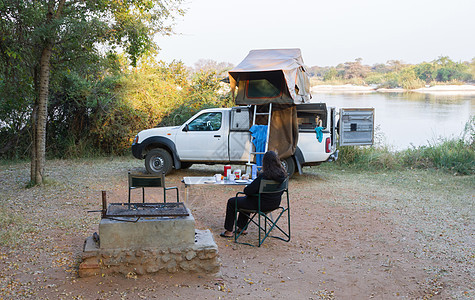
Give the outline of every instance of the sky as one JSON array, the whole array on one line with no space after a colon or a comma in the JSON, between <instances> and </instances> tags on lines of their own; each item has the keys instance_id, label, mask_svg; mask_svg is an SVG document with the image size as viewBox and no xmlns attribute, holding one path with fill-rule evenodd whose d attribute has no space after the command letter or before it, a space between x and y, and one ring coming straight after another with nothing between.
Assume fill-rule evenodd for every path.
<instances>
[{"instance_id":1,"label":"sky","mask_svg":"<svg viewBox=\"0 0 475 300\"><path fill-rule=\"evenodd\" d=\"M448 56L455 61L469 61L475 57L475 0L332 0L239 0L235 1L223 0L186 0L183 6L187 11L185 15L176 19L174 29L176 34L172 36L157 36L156 41L161 49L157 57L165 61L180 60L190 67L200 59L208 59L237 65L253 49L300 48L306 66L331 66L361 58L363 64L372 65L378 63L385 63L389 60L400 60L405 63L415 64L436 59L440 56Z\"/></svg>"}]
</instances>

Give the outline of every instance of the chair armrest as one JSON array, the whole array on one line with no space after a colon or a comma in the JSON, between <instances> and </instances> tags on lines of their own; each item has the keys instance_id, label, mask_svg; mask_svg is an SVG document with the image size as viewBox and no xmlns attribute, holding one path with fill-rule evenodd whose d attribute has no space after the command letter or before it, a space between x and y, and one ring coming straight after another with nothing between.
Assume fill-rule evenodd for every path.
<instances>
[{"instance_id":1,"label":"chair armrest","mask_svg":"<svg viewBox=\"0 0 475 300\"><path fill-rule=\"evenodd\" d=\"M178 187L174 186L176 187L170 187L164 188L165 192L168 190L175 189L177 194L177 202L179 202L179 191Z\"/></svg>"},{"instance_id":2,"label":"chair armrest","mask_svg":"<svg viewBox=\"0 0 475 300\"><path fill-rule=\"evenodd\" d=\"M237 198L238 196L239 195L247 195L243 192L237 192L236 195Z\"/></svg>"}]
</instances>

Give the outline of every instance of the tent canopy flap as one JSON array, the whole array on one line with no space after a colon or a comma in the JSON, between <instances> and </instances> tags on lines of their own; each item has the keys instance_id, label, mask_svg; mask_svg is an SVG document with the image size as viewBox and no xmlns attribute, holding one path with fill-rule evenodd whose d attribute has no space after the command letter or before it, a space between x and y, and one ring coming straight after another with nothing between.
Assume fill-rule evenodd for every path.
<instances>
[{"instance_id":1,"label":"tent canopy flap","mask_svg":"<svg viewBox=\"0 0 475 300\"><path fill-rule=\"evenodd\" d=\"M238 90L235 100L236 104L241 105L256 105L269 103L288 104L297 104L310 102L310 83L302 57L300 49L271 49L267 50L251 50L244 60L237 66L228 72L232 91L234 95L237 86Z\"/></svg>"}]
</instances>

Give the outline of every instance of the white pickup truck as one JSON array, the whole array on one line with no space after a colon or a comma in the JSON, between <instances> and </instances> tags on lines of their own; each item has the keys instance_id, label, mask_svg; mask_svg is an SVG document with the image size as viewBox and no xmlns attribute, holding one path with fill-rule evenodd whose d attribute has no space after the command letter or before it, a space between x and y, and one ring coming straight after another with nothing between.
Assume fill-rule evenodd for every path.
<instances>
[{"instance_id":1,"label":"white pickup truck","mask_svg":"<svg viewBox=\"0 0 475 300\"><path fill-rule=\"evenodd\" d=\"M150 173L168 173L173 169L185 169L196 163L203 164L247 164L250 153L251 141L249 129L251 125L252 113L251 106L239 106L241 107L207 109L200 111L180 126L152 128L139 132L133 140L132 149L133 156L139 159L145 159L146 170ZM374 122L374 109L340 109L338 117L336 107L327 107L325 103L309 103L297 105L297 117L299 130L297 147L294 155L283 159L283 164L290 175L296 172L302 173L302 166L308 166L317 165L323 162L336 160L338 156L337 146L337 138L340 145L367 145L373 143ZM320 141L317 137L316 127L321 127Z\"/></svg>"}]
</instances>

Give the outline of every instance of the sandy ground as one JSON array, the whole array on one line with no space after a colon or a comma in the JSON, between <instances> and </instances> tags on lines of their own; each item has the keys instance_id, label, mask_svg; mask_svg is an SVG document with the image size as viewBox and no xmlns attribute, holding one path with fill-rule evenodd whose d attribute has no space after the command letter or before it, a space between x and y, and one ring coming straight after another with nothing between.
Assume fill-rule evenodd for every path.
<instances>
[{"instance_id":1,"label":"sandy ground","mask_svg":"<svg viewBox=\"0 0 475 300\"><path fill-rule=\"evenodd\" d=\"M48 161L49 185L24 189L29 173L27 164L2 166L0 172L2 208L17 217L12 227L24 226L25 234L14 236L16 244L0 247L0 299L194 299L474 299L474 216L473 203L475 192L473 178L442 175L427 179L422 172L409 171L399 174L361 174L316 167L306 170L305 175L293 178L290 183L292 240L288 243L269 238L260 248L236 244L217 235L223 230L225 201L241 188L208 186L192 187L187 205L192 211L198 229L210 229L214 234L222 264L220 273L212 276L200 274L158 274L134 277L114 276L78 278L77 267L85 238L98 230L99 214L86 211L100 208L101 190L106 190L109 202L127 202L127 170L143 171L142 161L115 159L89 162ZM211 175L221 170L222 166L201 166L185 171L178 171L167 177L168 186L178 185L183 193L182 176ZM150 196L160 202L160 193L151 192ZM252 228L247 238L257 238Z\"/></svg>"}]
</instances>

